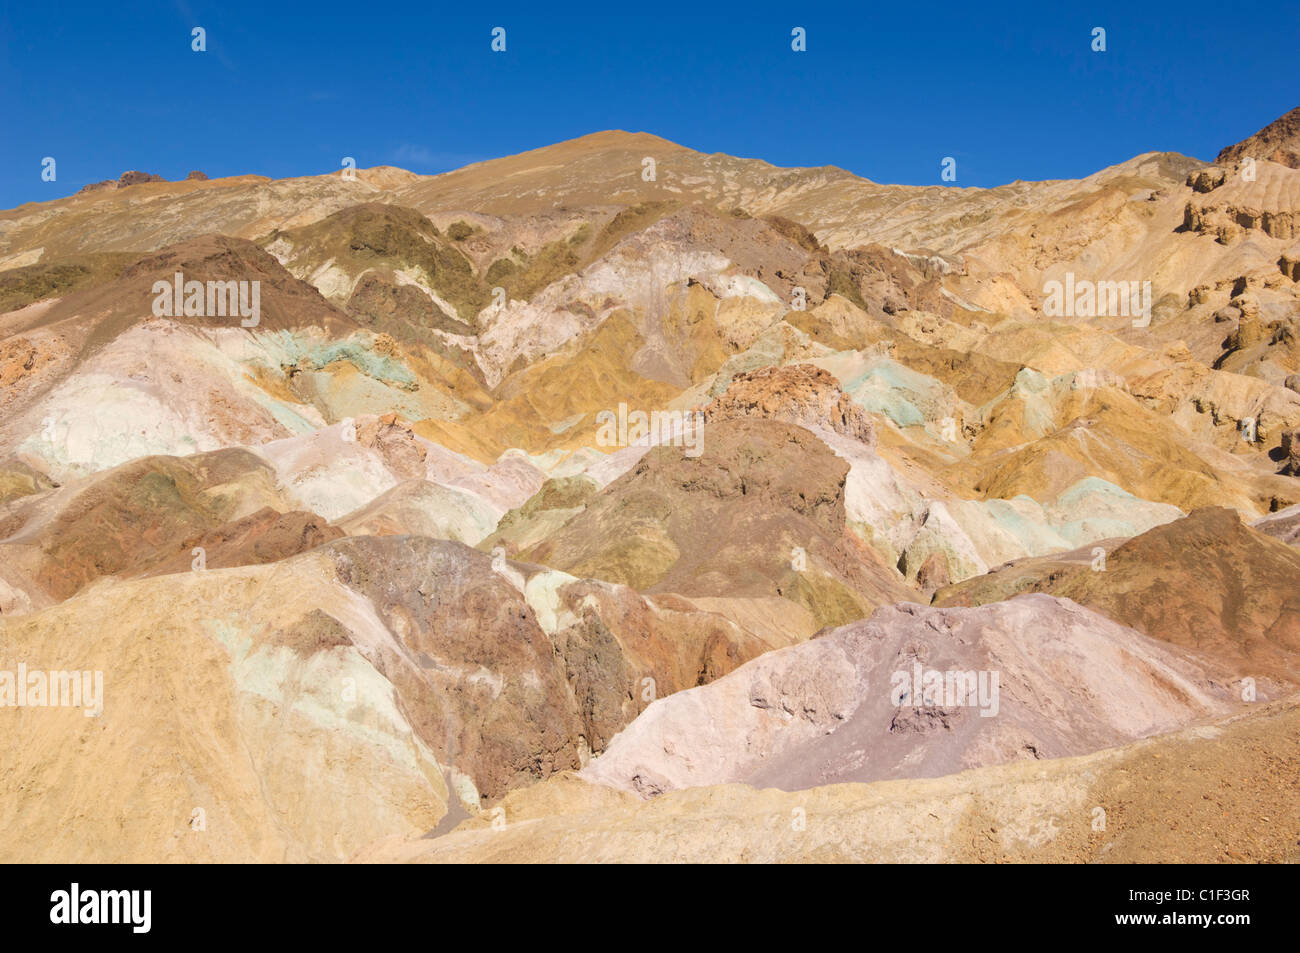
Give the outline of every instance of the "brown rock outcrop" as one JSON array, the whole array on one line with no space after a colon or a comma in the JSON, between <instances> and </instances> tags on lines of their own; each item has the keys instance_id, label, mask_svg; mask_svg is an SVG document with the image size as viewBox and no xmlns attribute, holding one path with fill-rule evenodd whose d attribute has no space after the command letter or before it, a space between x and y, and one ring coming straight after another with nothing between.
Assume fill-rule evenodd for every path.
<instances>
[{"instance_id":1,"label":"brown rock outcrop","mask_svg":"<svg viewBox=\"0 0 1300 953\"><path fill-rule=\"evenodd\" d=\"M806 364L764 368L735 376L725 392L703 409L707 420L742 417L764 417L809 428L824 427L871 445L875 443L874 427L865 411L844 394L836 378L826 370Z\"/></svg>"},{"instance_id":2,"label":"brown rock outcrop","mask_svg":"<svg viewBox=\"0 0 1300 953\"><path fill-rule=\"evenodd\" d=\"M342 534L313 514L280 514L268 504L281 505L272 471L261 458L246 450L231 448L186 457L148 456L46 494L18 500L6 513L0 513L0 562L6 563L15 578L59 601L70 597L88 584L105 576L133 577L190 570L194 546L212 547L207 557L210 568L272 561L310 548Z\"/></svg>"},{"instance_id":3,"label":"brown rock outcrop","mask_svg":"<svg viewBox=\"0 0 1300 953\"><path fill-rule=\"evenodd\" d=\"M134 185L153 182L166 182L165 178L159 175L134 170L125 172L116 180L105 180L87 185L80 189L78 194L104 190L114 190L128 187Z\"/></svg>"},{"instance_id":4,"label":"brown rock outcrop","mask_svg":"<svg viewBox=\"0 0 1300 953\"><path fill-rule=\"evenodd\" d=\"M818 626L860 618L876 606L914 595L891 566L851 539L846 530L844 494L848 465L808 430L777 420L744 417L717 419L704 427L701 456L685 457L682 448L665 445L653 448L634 468L608 485L560 529L520 557L584 576L626 584L643 591L705 597L783 597L804 606L818 619Z\"/></svg>"},{"instance_id":5,"label":"brown rock outcrop","mask_svg":"<svg viewBox=\"0 0 1300 953\"><path fill-rule=\"evenodd\" d=\"M934 599L937 605L977 605L1005 599L1019 592L1045 592L1069 598L1158 639L1217 655L1237 666L1243 675L1300 676L1300 553L1244 525L1235 511L1224 507L1208 507L1134 537L1107 554L1104 571L1095 571L1088 562L1065 563L1055 556L1023 561L939 591Z\"/></svg>"},{"instance_id":6,"label":"brown rock outcrop","mask_svg":"<svg viewBox=\"0 0 1300 953\"><path fill-rule=\"evenodd\" d=\"M1217 163L1233 162L1245 156L1249 156L1274 162L1296 169L1300 169L1300 107L1296 107L1246 139L1222 150L1215 159Z\"/></svg>"},{"instance_id":7,"label":"brown rock outcrop","mask_svg":"<svg viewBox=\"0 0 1300 953\"><path fill-rule=\"evenodd\" d=\"M425 471L424 464L427 454L426 448L416 436L410 423L400 419L396 413L390 413L365 421L357 427L356 437L359 444L376 449L381 452L391 468L406 479L423 476Z\"/></svg>"},{"instance_id":8,"label":"brown rock outcrop","mask_svg":"<svg viewBox=\"0 0 1300 953\"><path fill-rule=\"evenodd\" d=\"M1220 186L1224 183L1226 176L1225 170L1217 167L1211 167L1190 173L1186 181L1197 193L1207 193Z\"/></svg>"},{"instance_id":9,"label":"brown rock outcrop","mask_svg":"<svg viewBox=\"0 0 1300 953\"><path fill-rule=\"evenodd\" d=\"M122 174L118 181L118 188L124 188L134 185L152 182L164 182L166 181L162 176L138 171L127 171Z\"/></svg>"}]
</instances>

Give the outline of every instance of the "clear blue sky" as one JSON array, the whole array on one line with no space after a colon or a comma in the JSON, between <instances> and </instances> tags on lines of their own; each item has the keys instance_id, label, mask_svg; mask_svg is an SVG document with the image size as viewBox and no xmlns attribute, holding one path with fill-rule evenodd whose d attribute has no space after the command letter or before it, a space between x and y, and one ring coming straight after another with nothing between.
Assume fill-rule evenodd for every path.
<instances>
[{"instance_id":1,"label":"clear blue sky","mask_svg":"<svg viewBox=\"0 0 1300 953\"><path fill-rule=\"evenodd\" d=\"M880 182L938 183L942 157L957 158L958 185L994 185L1018 179L1079 177L1149 150L1171 150L1206 159L1300 103L1300 3L1274 3L970 4L931 2L880 5L734 4L729 14L703 3L606 2L603 14L544 15L544 4L460 3L444 14L446 4L223 2L69 4L13 1L0 7L0 208L67 195L85 184L137 169L177 179L196 168L214 177L251 172L277 177L332 171L347 154L364 167L386 163L431 173L609 128L649 131L698 150L762 158L780 165L837 165ZM507 52L490 52L492 27L507 29ZM207 53L191 51L191 27L207 29ZM793 26L807 28L807 52L790 51ZM57 182L40 181L43 156L57 159ZM1089 49L1094 26L1107 29L1107 52Z\"/></svg>"}]
</instances>

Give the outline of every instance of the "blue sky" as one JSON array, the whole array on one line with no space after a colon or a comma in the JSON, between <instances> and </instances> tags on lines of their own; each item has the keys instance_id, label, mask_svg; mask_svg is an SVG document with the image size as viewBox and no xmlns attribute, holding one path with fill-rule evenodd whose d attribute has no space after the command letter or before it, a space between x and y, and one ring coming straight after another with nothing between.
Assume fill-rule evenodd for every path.
<instances>
[{"instance_id":1,"label":"blue sky","mask_svg":"<svg viewBox=\"0 0 1300 953\"><path fill-rule=\"evenodd\" d=\"M736 4L726 7L666 2L603 4L604 13L545 15L540 4L457 3L455 14L436 4L182 2L166 4L8 3L0 12L0 208L67 195L84 185L134 168L178 179L194 168L215 176L250 173L280 177L332 171L346 155L363 167L386 163L431 173L609 128L649 131L701 151L762 158L780 165L836 165L880 182L939 184L942 157L957 158L957 186L1082 176L1146 151L1171 150L1206 159L1300 103L1300 3L1263 3L893 4ZM207 53L190 50L193 26L207 29ZM489 49L494 26L506 27L506 53ZM57 159L57 182L41 181L41 159ZM1091 51L1092 28L1106 28L1107 52ZM807 52L789 48L794 26L807 30Z\"/></svg>"}]
</instances>

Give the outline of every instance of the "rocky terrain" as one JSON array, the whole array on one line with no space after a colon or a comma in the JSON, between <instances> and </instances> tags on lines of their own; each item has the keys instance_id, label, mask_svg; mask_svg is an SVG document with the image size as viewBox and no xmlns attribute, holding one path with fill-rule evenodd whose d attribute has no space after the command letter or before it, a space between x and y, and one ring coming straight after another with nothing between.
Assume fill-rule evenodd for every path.
<instances>
[{"instance_id":1,"label":"rocky terrain","mask_svg":"<svg viewBox=\"0 0 1300 953\"><path fill-rule=\"evenodd\" d=\"M1216 158L1216 164L1228 163L1247 156L1271 161L1293 169L1300 168L1300 107L1297 107L1246 139L1222 150Z\"/></svg>"},{"instance_id":2,"label":"rocky terrain","mask_svg":"<svg viewBox=\"0 0 1300 953\"><path fill-rule=\"evenodd\" d=\"M602 132L430 177L388 167L298 178L121 175L64 198L0 212L0 810L3 861L1295 861L1300 798L1300 109L1208 161L1150 152L1081 179L963 188L880 185L833 167L791 169L687 148L646 133Z\"/></svg>"}]
</instances>

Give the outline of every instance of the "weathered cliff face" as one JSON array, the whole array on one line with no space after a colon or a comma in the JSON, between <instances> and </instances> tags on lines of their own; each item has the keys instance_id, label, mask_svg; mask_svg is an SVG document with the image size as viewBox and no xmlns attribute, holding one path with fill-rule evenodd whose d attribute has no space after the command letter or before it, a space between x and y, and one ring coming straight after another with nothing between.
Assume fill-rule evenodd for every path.
<instances>
[{"instance_id":1,"label":"weathered cliff face","mask_svg":"<svg viewBox=\"0 0 1300 953\"><path fill-rule=\"evenodd\" d=\"M1216 163L1231 163L1248 156L1270 161L1295 169L1300 169L1300 107L1296 107L1245 140L1223 149L1216 158Z\"/></svg>"},{"instance_id":2,"label":"weathered cliff face","mask_svg":"<svg viewBox=\"0 0 1300 953\"><path fill-rule=\"evenodd\" d=\"M1248 237L1253 231L1275 239L1290 241L1300 237L1300 182L1291 170L1267 162L1245 163L1239 160L1226 167L1218 166L1189 175L1188 183L1196 194L1188 200L1185 209L1183 227L1191 231L1212 236L1221 244L1230 244Z\"/></svg>"}]
</instances>

